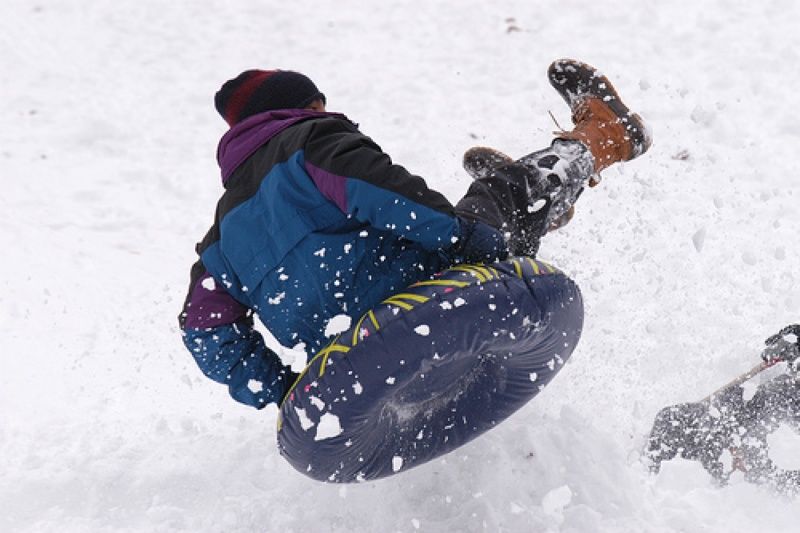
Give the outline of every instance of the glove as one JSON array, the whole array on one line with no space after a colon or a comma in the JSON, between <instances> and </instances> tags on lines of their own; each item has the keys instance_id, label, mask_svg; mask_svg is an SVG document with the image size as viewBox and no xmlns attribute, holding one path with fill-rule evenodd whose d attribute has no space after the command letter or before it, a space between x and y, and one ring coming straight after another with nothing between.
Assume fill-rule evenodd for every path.
<instances>
[{"instance_id":1,"label":"glove","mask_svg":"<svg viewBox=\"0 0 800 533\"><path fill-rule=\"evenodd\" d=\"M505 258L508 254L505 242L501 232L485 223L459 217L461 235L457 242L446 253L448 260L452 263L473 262L477 263L490 262Z\"/></svg>"},{"instance_id":2,"label":"glove","mask_svg":"<svg viewBox=\"0 0 800 533\"><path fill-rule=\"evenodd\" d=\"M785 327L778 333L765 340L766 347L760 357L767 363L775 363L783 361L792 364L800 357L800 325L794 324Z\"/></svg>"}]
</instances>

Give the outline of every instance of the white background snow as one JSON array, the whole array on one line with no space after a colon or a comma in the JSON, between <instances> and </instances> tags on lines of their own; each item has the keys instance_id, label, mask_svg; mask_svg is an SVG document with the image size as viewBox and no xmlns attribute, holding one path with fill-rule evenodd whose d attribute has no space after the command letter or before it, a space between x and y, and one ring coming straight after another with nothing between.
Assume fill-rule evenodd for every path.
<instances>
[{"instance_id":1,"label":"white background snow","mask_svg":"<svg viewBox=\"0 0 800 533\"><path fill-rule=\"evenodd\" d=\"M800 4L791 1L557 2L505 1L308 1L4 0L0 28L0 404L0 531L554 531L572 532L797 531L798 504L736 480L728 488L715 488L697 464L673 462L658 478L648 476L634 458L655 413L666 404L698 399L756 363L763 338L800 318L798 146L800 142ZM586 330L573 358L541 395L500 427L442 460L378 482L349 487L319 484L294 471L275 450L275 407L257 411L236 404L222 387L204 378L181 343L176 319L186 291L194 244L209 227L221 188L213 155L224 126L211 102L220 83L247 68L284 68L305 71L328 96L329 109L347 113L395 159L456 200L470 181L460 167L461 152L475 144L489 144L518 157L548 144L553 128L548 109L565 125L570 113L544 77L550 60L577 57L601 68L652 127L656 143L645 158L605 171L602 186L584 193L574 222L545 241L540 257L567 271L583 287L586 304Z\"/></svg>"}]
</instances>

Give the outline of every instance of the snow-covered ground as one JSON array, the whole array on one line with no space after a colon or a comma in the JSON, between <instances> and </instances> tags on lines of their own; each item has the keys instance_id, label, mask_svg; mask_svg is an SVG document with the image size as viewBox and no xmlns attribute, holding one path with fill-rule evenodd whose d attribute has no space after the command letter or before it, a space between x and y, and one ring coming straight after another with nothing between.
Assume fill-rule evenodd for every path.
<instances>
[{"instance_id":1,"label":"snow-covered ground","mask_svg":"<svg viewBox=\"0 0 800 533\"><path fill-rule=\"evenodd\" d=\"M0 250L0 531L603 531L796 531L798 504L739 481L716 489L698 465L672 462L655 479L644 472L635 457L655 413L666 404L698 399L756 363L763 338L800 317L799 157L800 3L678 0L673 2L381 1L4 0L0 27ZM603 185L583 195L573 224L546 239L540 256L573 275L585 292L586 332L572 360L546 391L499 428L441 460L380 482L347 487L319 484L296 473L275 450L275 407L260 412L236 405L222 388L202 376L180 341L176 317L185 294L194 246L209 226L220 187L214 154L224 127L211 102L219 83L247 68L290 68L308 73L328 96L329 109L345 112L401 163L456 200L470 181L460 168L460 154L473 144L489 144L518 156L547 144L554 128L547 111L569 124L568 111L543 75L551 60L567 56L594 63L613 79L628 103L650 122L656 142L646 157L605 172Z\"/></svg>"}]
</instances>

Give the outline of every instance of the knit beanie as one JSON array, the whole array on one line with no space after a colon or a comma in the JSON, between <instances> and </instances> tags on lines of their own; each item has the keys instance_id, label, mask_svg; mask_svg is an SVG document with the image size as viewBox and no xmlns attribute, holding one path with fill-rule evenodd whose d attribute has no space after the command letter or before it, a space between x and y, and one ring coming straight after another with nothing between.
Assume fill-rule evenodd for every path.
<instances>
[{"instance_id":1,"label":"knit beanie","mask_svg":"<svg viewBox=\"0 0 800 533\"><path fill-rule=\"evenodd\" d=\"M303 109L316 100L326 102L325 97L308 77L298 72L278 70L248 70L225 82L215 96L215 107L228 124L232 126L250 116L271 110L282 109Z\"/></svg>"}]
</instances>

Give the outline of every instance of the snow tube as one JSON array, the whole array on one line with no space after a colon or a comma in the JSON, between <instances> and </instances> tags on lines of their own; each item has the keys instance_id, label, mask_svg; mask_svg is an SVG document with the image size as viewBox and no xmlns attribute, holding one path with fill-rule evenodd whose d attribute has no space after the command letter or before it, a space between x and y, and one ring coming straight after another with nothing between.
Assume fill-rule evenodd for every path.
<instances>
[{"instance_id":1,"label":"snow tube","mask_svg":"<svg viewBox=\"0 0 800 533\"><path fill-rule=\"evenodd\" d=\"M563 273L544 263L527 258L515 258L490 265L459 265L391 297L353 323L352 327L315 355L287 395L278 414L278 445L283 456L299 471L319 481L350 482L376 479L401 472L449 452L497 425L531 399L556 375L576 346L583 326L583 304L578 286Z\"/></svg>"}]
</instances>

